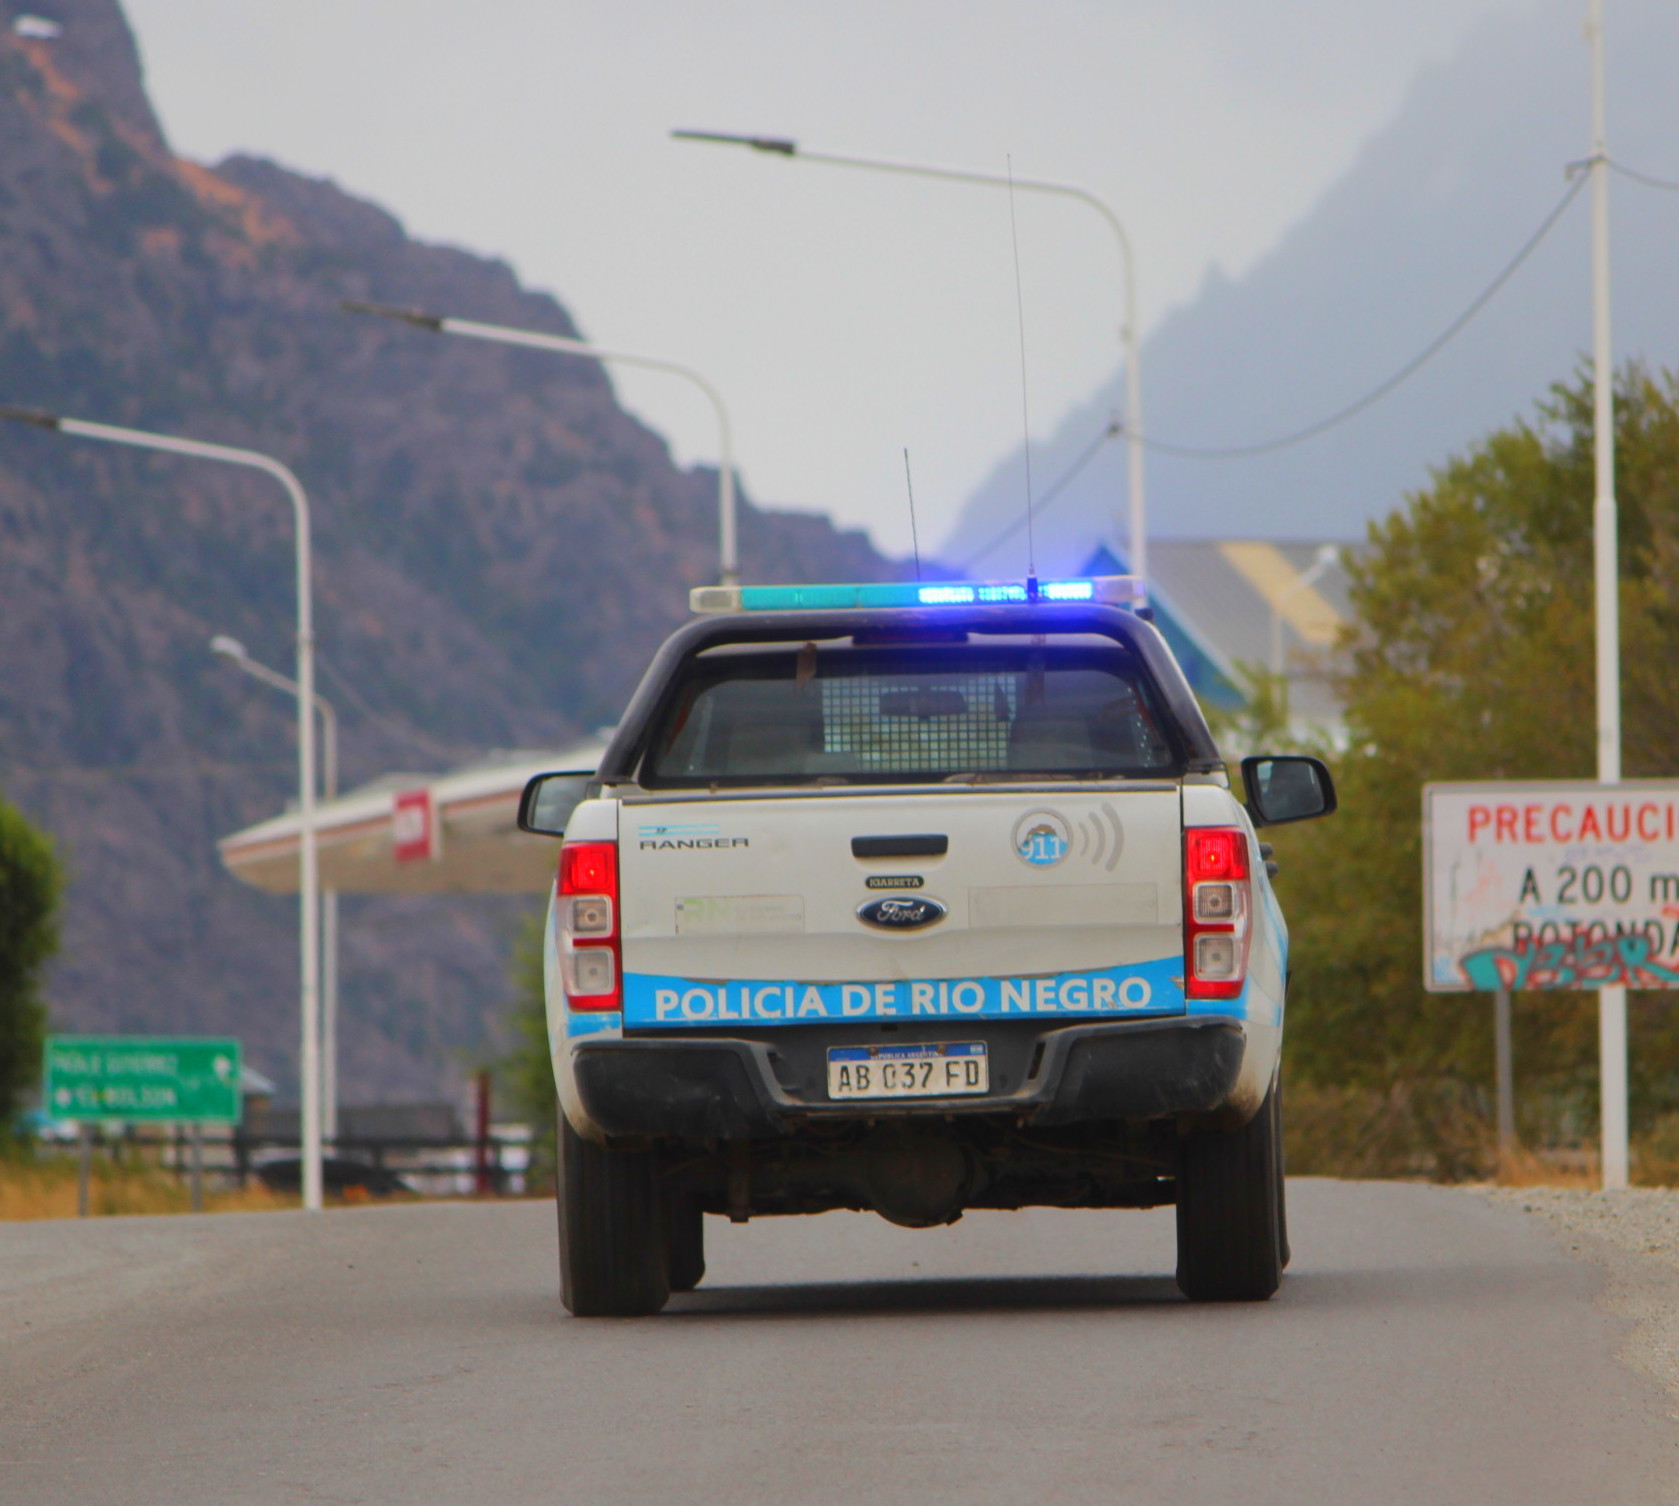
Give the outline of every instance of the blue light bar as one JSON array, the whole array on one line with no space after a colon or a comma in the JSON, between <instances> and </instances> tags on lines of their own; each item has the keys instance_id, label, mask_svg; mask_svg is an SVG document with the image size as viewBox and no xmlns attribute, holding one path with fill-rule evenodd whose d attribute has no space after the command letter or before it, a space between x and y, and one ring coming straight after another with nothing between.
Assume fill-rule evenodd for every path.
<instances>
[{"instance_id":1,"label":"blue light bar","mask_svg":"<svg viewBox=\"0 0 1679 1506\"><path fill-rule=\"evenodd\" d=\"M773 586L723 586L694 588L690 596L691 609L699 615L748 611L843 610L1011 604L1028 604L1034 599L1027 581L923 583L904 582ZM1037 602L1097 602L1127 606L1139 605L1144 595L1140 582L1129 576L1109 576L1075 580L1045 581L1036 583Z\"/></svg>"}]
</instances>

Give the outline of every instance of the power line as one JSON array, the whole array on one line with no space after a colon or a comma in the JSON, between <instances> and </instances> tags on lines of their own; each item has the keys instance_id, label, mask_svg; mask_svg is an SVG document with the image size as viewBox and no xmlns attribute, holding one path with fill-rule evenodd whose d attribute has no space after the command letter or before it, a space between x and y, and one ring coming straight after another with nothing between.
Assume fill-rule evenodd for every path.
<instances>
[{"instance_id":1,"label":"power line","mask_svg":"<svg viewBox=\"0 0 1679 1506\"><path fill-rule=\"evenodd\" d=\"M1666 180L1649 175L1625 166L1611 159L1608 163L1611 170L1632 181L1647 187L1664 191L1679 192L1679 181Z\"/></svg>"},{"instance_id":2,"label":"power line","mask_svg":"<svg viewBox=\"0 0 1679 1506\"><path fill-rule=\"evenodd\" d=\"M1122 433L1122 425L1116 417L1091 441L1070 466L1036 501L1025 516L1017 518L986 546L956 566L965 575L979 562L1011 539L1032 520L1036 519L1060 495L1094 458L1104 444Z\"/></svg>"},{"instance_id":3,"label":"power line","mask_svg":"<svg viewBox=\"0 0 1679 1506\"><path fill-rule=\"evenodd\" d=\"M1143 443L1150 449L1181 458L1200 459L1230 459L1254 457L1288 447L1314 437L1365 411L1416 373L1472 321L1540 245L1587 182L1587 174L1576 175L1567 190L1509 262L1476 298L1426 347L1390 377L1352 403L1300 430L1260 443L1226 447L1206 447L1179 445L1143 437Z\"/></svg>"},{"instance_id":4,"label":"power line","mask_svg":"<svg viewBox=\"0 0 1679 1506\"><path fill-rule=\"evenodd\" d=\"M445 743L410 725L374 710L355 687L317 648L316 663L331 678L339 693L365 718L395 740L452 760L464 756L461 748Z\"/></svg>"}]
</instances>

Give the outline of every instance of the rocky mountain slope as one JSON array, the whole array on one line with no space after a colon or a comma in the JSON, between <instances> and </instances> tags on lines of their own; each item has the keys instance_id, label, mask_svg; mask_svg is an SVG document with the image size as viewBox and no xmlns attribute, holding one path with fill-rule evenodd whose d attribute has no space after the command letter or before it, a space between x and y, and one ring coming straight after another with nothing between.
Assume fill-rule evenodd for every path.
<instances>
[{"instance_id":1,"label":"rocky mountain slope","mask_svg":"<svg viewBox=\"0 0 1679 1506\"><path fill-rule=\"evenodd\" d=\"M495 261L414 240L382 209L267 162L238 158L208 168L173 157L147 102L133 43L116 0L0 0L0 401L261 449L293 466L314 502L321 685L342 712L346 784L395 768L434 769L488 748L556 745L612 721L653 645L685 616L687 588L715 578L716 473L675 469L661 439L625 414L596 364L455 341L342 313L340 299L366 299L575 334L568 312ZM64 948L51 985L55 1027L240 1034L254 1065L288 1083L296 1050L295 905L244 889L219 870L213 839L280 807L295 763L290 703L209 657L211 635L234 634L260 659L290 671L294 617L291 514L274 484L260 476L4 426L0 449L0 789L58 836L74 873ZM345 904L345 1090L351 1100L430 1093L489 1044L504 999L506 946L519 904L361 899ZM875 579L898 573L859 533L837 533L825 519L745 506L740 529L746 579ZM57 38L20 36L12 23L23 12L59 23Z\"/></svg>"}]
</instances>

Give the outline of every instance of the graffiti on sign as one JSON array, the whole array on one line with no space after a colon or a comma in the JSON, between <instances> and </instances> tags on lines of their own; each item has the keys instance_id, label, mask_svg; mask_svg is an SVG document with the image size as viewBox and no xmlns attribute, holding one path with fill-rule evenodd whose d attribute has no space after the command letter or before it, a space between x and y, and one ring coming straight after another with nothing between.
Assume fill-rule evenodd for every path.
<instances>
[{"instance_id":1,"label":"graffiti on sign","mask_svg":"<svg viewBox=\"0 0 1679 1506\"><path fill-rule=\"evenodd\" d=\"M1567 941L1540 942L1527 937L1508 948L1488 947L1462 955L1457 961L1470 988L1483 991L1537 989L1591 988L1617 985L1635 988L1671 988L1679 985L1679 970L1653 960L1652 938L1647 934L1598 935L1596 927L1589 933L1577 933Z\"/></svg>"}]
</instances>

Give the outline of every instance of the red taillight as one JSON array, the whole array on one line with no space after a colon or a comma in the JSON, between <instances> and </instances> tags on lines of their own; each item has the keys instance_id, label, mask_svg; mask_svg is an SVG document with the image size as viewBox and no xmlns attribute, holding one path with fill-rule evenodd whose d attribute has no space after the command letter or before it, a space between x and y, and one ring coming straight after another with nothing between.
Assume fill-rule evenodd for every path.
<instances>
[{"instance_id":1,"label":"red taillight","mask_svg":"<svg viewBox=\"0 0 1679 1506\"><path fill-rule=\"evenodd\" d=\"M1247 833L1240 828L1189 828L1185 834L1185 992L1187 998L1214 999L1236 998L1243 990L1249 954L1251 894Z\"/></svg>"},{"instance_id":2,"label":"red taillight","mask_svg":"<svg viewBox=\"0 0 1679 1506\"><path fill-rule=\"evenodd\" d=\"M579 841L563 844L560 855L559 886L561 894L597 893L617 898L617 843L606 841Z\"/></svg>"},{"instance_id":3,"label":"red taillight","mask_svg":"<svg viewBox=\"0 0 1679 1506\"><path fill-rule=\"evenodd\" d=\"M556 914L562 981L572 1011L618 1011L621 1007L621 965L616 842L568 842L561 847L556 902Z\"/></svg>"},{"instance_id":4,"label":"red taillight","mask_svg":"<svg viewBox=\"0 0 1679 1506\"><path fill-rule=\"evenodd\" d=\"M1191 828L1186 832L1187 870L1192 880L1244 879L1248 877L1246 834L1238 828Z\"/></svg>"}]
</instances>

